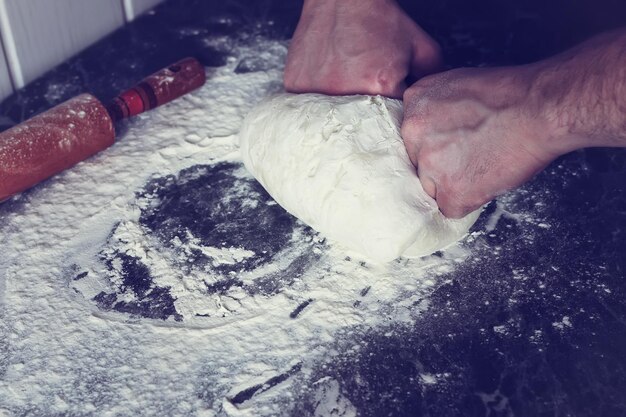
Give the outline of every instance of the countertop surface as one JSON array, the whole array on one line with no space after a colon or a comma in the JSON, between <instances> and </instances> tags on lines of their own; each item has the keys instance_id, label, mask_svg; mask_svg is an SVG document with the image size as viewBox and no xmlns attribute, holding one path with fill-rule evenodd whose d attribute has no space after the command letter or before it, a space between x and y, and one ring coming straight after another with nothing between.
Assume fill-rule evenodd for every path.
<instances>
[{"instance_id":1,"label":"countertop surface","mask_svg":"<svg viewBox=\"0 0 626 417\"><path fill-rule=\"evenodd\" d=\"M117 145L75 168L0 205L0 416L166 415L215 416L317 415L324 416L626 416L626 152L613 149L586 149L559 158L530 183L488 205L468 237L453 248L416 261L401 259L383 267L348 257L281 209L244 170L237 156L236 135L241 119L255 102L280 89L280 76L288 39L298 19L299 2L259 1L169 1L78 55L0 104L2 129L87 90L105 100L152 72L184 56L196 56L207 67L208 85L191 96L121 126ZM626 14L617 2L566 7L558 2L548 11L540 3L482 2L470 7L452 2L410 8L417 20L441 42L449 67L521 64L548 56L600 31L626 23Z\"/></svg>"}]
</instances>

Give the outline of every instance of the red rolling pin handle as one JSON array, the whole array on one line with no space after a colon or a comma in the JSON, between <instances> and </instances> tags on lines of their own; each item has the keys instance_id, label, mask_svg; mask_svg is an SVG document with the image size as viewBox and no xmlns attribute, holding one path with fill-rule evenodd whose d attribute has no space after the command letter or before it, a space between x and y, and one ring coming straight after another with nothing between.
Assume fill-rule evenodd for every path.
<instances>
[{"instance_id":1,"label":"red rolling pin handle","mask_svg":"<svg viewBox=\"0 0 626 417\"><path fill-rule=\"evenodd\" d=\"M195 58L185 58L149 76L132 88L124 92L114 99L106 108L114 121L131 117L169 102L203 85L206 79L204 68Z\"/></svg>"}]
</instances>

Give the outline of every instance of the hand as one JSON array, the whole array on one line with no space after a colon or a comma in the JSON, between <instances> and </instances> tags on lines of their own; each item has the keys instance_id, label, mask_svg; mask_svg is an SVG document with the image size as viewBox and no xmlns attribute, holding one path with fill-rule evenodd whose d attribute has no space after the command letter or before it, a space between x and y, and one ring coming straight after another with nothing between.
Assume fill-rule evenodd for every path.
<instances>
[{"instance_id":1,"label":"hand","mask_svg":"<svg viewBox=\"0 0 626 417\"><path fill-rule=\"evenodd\" d=\"M576 47L543 61L518 67L483 69L460 69L424 78L407 90L404 95L405 112L402 133L406 148L426 192L436 200L443 214L449 217L458 218L476 209L496 196L524 183L557 157L573 150L590 146L626 147L626 47L626 28L599 35Z\"/></svg>"},{"instance_id":2,"label":"hand","mask_svg":"<svg viewBox=\"0 0 626 417\"><path fill-rule=\"evenodd\" d=\"M556 144L556 132L541 103L531 91L536 72L533 66L487 69L458 69L424 78L409 88L404 95L405 111L402 134L410 159L415 166L425 191L436 200L441 211L447 217L460 218L481 206L495 197L526 182L563 152Z\"/></svg>"},{"instance_id":3,"label":"hand","mask_svg":"<svg viewBox=\"0 0 626 417\"><path fill-rule=\"evenodd\" d=\"M364 94L381 95L400 98L406 88L405 79L409 74L420 77L436 70L442 64L439 45L408 17L393 0L306 0L301 17L289 48L284 77L284 85L288 92L314 92L335 95Z\"/></svg>"}]
</instances>

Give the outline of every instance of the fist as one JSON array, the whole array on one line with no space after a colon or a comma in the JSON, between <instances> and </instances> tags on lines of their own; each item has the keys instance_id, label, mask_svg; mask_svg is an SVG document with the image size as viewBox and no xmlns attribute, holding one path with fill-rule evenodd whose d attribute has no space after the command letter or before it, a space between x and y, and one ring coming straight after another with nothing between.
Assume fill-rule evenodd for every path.
<instances>
[{"instance_id":1,"label":"fist","mask_svg":"<svg viewBox=\"0 0 626 417\"><path fill-rule=\"evenodd\" d=\"M401 98L406 87L405 79L410 74L418 78L434 71L440 66L441 60L439 45L418 26L391 0L307 0L289 48L284 77L284 86L287 91L296 93L313 92L334 95L367 94Z\"/></svg>"},{"instance_id":2,"label":"fist","mask_svg":"<svg viewBox=\"0 0 626 417\"><path fill-rule=\"evenodd\" d=\"M402 126L402 134L407 151L426 192L437 201L439 208L446 217L460 218L483 205L495 197L526 182L558 156L549 145L551 130L545 113L532 91L533 72L531 66L487 69L458 69L427 77L417 82L404 93L405 114Z\"/></svg>"}]
</instances>

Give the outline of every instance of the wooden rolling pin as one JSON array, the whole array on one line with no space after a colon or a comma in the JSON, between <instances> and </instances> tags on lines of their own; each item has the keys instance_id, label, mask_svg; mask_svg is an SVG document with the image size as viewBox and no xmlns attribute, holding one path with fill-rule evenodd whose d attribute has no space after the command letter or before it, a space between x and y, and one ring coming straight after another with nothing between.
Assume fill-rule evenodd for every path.
<instances>
[{"instance_id":1,"label":"wooden rolling pin","mask_svg":"<svg viewBox=\"0 0 626 417\"><path fill-rule=\"evenodd\" d=\"M83 94L69 100L12 128L0 133L0 202L58 173L71 167L113 144L115 139L114 123L118 121L144 112L169 102L203 85L206 79L204 68L195 58L186 58L151 75L132 88L119 95L106 107L96 98L89 94Z\"/></svg>"}]
</instances>

